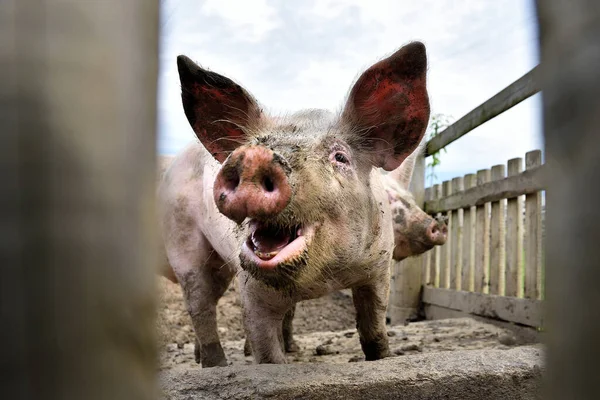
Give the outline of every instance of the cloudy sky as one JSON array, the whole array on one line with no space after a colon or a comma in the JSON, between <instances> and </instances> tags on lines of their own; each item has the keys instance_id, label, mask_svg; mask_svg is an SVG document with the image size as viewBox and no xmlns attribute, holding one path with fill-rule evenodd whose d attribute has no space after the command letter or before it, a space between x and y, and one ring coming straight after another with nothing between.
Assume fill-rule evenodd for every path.
<instances>
[{"instance_id":1,"label":"cloudy sky","mask_svg":"<svg viewBox=\"0 0 600 400\"><path fill-rule=\"evenodd\" d=\"M428 87L433 113L447 114L456 120L533 68L538 62L535 9L531 0L388 0L302 0L162 0L159 94L159 138L158 149L161 154L175 154L195 137L183 113L176 64L177 54L185 54L203 66L234 79L245 87L271 112L278 113L307 108L339 109L350 86L359 73L376 61L411 40L421 40L427 45L429 61ZM439 181L503 163L513 157L524 157L525 152L542 147L541 128L541 103L539 93L447 147L436 173Z\"/></svg>"}]
</instances>

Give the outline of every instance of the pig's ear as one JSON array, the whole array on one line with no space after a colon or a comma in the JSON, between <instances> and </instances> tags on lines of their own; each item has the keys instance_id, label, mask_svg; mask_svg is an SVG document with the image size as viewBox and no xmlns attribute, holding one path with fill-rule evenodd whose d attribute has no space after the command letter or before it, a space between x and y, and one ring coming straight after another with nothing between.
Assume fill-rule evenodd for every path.
<instances>
[{"instance_id":1,"label":"pig's ear","mask_svg":"<svg viewBox=\"0 0 600 400\"><path fill-rule=\"evenodd\" d=\"M413 152L420 142L425 132L429 119L430 110L426 84L427 60L425 46L419 42L413 42L403 47L387 58L373 65L361 75L351 90L342 115L342 120L350 129L364 136L368 151L373 154L372 161L374 165L389 171L396 169Z\"/></svg>"},{"instance_id":2,"label":"pig's ear","mask_svg":"<svg viewBox=\"0 0 600 400\"><path fill-rule=\"evenodd\" d=\"M248 130L253 128L260 122L261 110L255 99L243 88L231 80L221 75L201 68L186 56L181 55L176 58L181 85L183 108L188 121L199 139L208 150L219 162L223 162L232 151L242 143Z\"/></svg>"}]
</instances>

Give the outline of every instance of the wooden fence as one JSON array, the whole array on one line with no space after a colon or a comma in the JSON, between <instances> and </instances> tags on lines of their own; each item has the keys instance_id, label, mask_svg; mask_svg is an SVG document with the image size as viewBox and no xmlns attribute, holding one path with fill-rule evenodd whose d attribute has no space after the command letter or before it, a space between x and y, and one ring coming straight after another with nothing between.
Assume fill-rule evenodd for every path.
<instances>
[{"instance_id":1,"label":"wooden fence","mask_svg":"<svg viewBox=\"0 0 600 400\"><path fill-rule=\"evenodd\" d=\"M544 217L544 192L542 155L540 149L526 153L524 163L522 158L510 159L506 165L498 165L425 188L424 159L419 160L420 168L415 170L412 190L423 209L430 214L444 216L448 225L448 238L446 244L435 248L421 256L398 263L392 273L391 305L389 316L394 324L423 313L428 318L450 317L465 313L537 328L543 326L542 302L544 289L543 259ZM433 154L477 127L540 91L537 67L470 112L427 143L426 155Z\"/></svg>"}]
</instances>

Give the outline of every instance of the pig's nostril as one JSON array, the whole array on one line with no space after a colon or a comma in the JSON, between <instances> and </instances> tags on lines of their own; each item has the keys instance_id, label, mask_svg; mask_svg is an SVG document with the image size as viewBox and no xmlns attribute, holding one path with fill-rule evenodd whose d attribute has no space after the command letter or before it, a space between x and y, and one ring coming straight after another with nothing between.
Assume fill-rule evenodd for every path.
<instances>
[{"instance_id":1,"label":"pig's nostril","mask_svg":"<svg viewBox=\"0 0 600 400\"><path fill-rule=\"evenodd\" d=\"M441 224L435 221L428 227L427 234L428 238L431 242L432 245L443 245L446 241L447 232L447 228L445 224Z\"/></svg>"},{"instance_id":2,"label":"pig's nostril","mask_svg":"<svg viewBox=\"0 0 600 400\"><path fill-rule=\"evenodd\" d=\"M447 227L444 223L444 225L442 225L441 231L443 235L446 235L447 233Z\"/></svg>"},{"instance_id":3,"label":"pig's nostril","mask_svg":"<svg viewBox=\"0 0 600 400\"><path fill-rule=\"evenodd\" d=\"M234 171L227 176L224 183L225 189L232 191L234 191L238 186L240 182L240 178L238 174Z\"/></svg>"},{"instance_id":4,"label":"pig's nostril","mask_svg":"<svg viewBox=\"0 0 600 400\"><path fill-rule=\"evenodd\" d=\"M269 192L273 192L274 190L274 184L271 178L267 176L263 180L263 185L266 191Z\"/></svg>"}]
</instances>

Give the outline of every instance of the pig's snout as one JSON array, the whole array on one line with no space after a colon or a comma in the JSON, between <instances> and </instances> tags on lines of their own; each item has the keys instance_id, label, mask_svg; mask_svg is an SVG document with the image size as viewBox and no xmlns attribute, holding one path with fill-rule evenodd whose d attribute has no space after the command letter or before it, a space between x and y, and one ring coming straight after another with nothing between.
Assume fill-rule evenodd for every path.
<instances>
[{"instance_id":1,"label":"pig's snout","mask_svg":"<svg viewBox=\"0 0 600 400\"><path fill-rule=\"evenodd\" d=\"M220 212L235 222L240 223L246 218L264 218L278 214L287 206L291 198L291 189L286 172L289 168L284 160L271 150L261 146L244 146L235 150L225 162L217 175L214 187L214 196L215 202Z\"/></svg>"},{"instance_id":2,"label":"pig's snout","mask_svg":"<svg viewBox=\"0 0 600 400\"><path fill-rule=\"evenodd\" d=\"M429 225L426 230L426 236L429 242L433 245L441 245L445 244L447 237L447 227L445 223L434 218Z\"/></svg>"}]
</instances>

